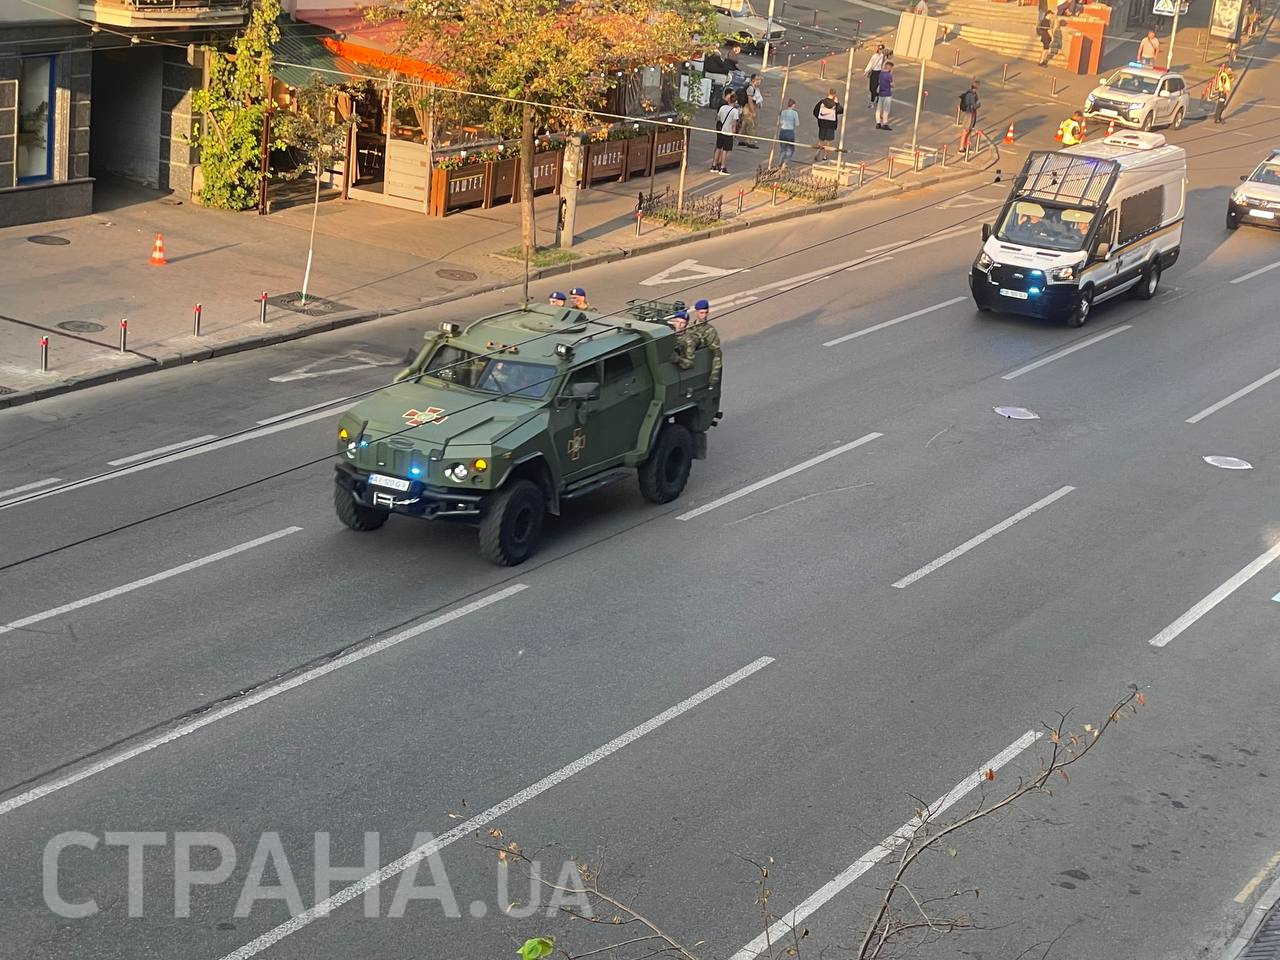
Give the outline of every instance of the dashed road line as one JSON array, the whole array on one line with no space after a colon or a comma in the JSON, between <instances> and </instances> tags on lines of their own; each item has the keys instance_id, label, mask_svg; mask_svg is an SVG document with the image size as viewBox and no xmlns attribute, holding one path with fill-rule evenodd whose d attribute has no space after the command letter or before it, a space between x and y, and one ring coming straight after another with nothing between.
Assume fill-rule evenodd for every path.
<instances>
[{"instance_id":1,"label":"dashed road line","mask_svg":"<svg viewBox=\"0 0 1280 960\"><path fill-rule=\"evenodd\" d=\"M0 502L4 498L38 489L62 482L60 478L55 477L35 481L5 490L0 491Z\"/></svg>"},{"instance_id":2,"label":"dashed road line","mask_svg":"<svg viewBox=\"0 0 1280 960\"><path fill-rule=\"evenodd\" d=\"M1280 556L1280 543L1277 544L1254 560L1201 600L1185 613L1150 640L1150 644L1157 647L1165 646L1229 596L1236 590Z\"/></svg>"},{"instance_id":3,"label":"dashed road line","mask_svg":"<svg viewBox=\"0 0 1280 960\"><path fill-rule=\"evenodd\" d=\"M171 444L139 453L108 461L109 466L121 466L191 447L218 439L217 435L206 435Z\"/></svg>"},{"instance_id":4,"label":"dashed road line","mask_svg":"<svg viewBox=\"0 0 1280 960\"><path fill-rule=\"evenodd\" d=\"M1280 377L1280 369L1277 369L1196 414L1184 421L1188 424L1195 424L1255 390Z\"/></svg>"},{"instance_id":5,"label":"dashed road line","mask_svg":"<svg viewBox=\"0 0 1280 960\"><path fill-rule=\"evenodd\" d=\"M1232 285L1242 283L1280 267L1280 261L1277 261L1252 271L1229 281Z\"/></svg>"},{"instance_id":6,"label":"dashed road line","mask_svg":"<svg viewBox=\"0 0 1280 960\"><path fill-rule=\"evenodd\" d=\"M1123 324L1051 354L1017 369L1008 374L1003 375L1001 379L1009 381L1040 368L1048 364L1108 338L1130 329L1132 324Z\"/></svg>"},{"instance_id":7,"label":"dashed road line","mask_svg":"<svg viewBox=\"0 0 1280 960\"><path fill-rule=\"evenodd\" d=\"M823 343L823 347L831 347L887 328L907 320L913 319L962 302L968 299L967 297L956 297L946 301L894 318L834 339Z\"/></svg>"}]
</instances>

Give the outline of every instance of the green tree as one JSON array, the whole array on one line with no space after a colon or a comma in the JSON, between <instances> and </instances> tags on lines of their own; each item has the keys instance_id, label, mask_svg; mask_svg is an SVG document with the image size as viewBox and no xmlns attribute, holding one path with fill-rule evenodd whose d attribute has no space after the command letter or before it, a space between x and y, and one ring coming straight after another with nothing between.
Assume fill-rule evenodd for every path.
<instances>
[{"instance_id":1,"label":"green tree","mask_svg":"<svg viewBox=\"0 0 1280 960\"><path fill-rule=\"evenodd\" d=\"M595 0L573 4L556 0L408 0L394 12L402 21L401 52L432 62L452 74L455 88L496 98L487 100L489 126L496 131L521 134L522 242L530 256L536 245L533 197L533 159L537 129L582 130L592 124L590 112L600 110L620 71L625 73L635 66L668 65L686 60L699 46L699 37L714 39L714 16L708 6L671 0Z\"/></svg>"},{"instance_id":2,"label":"green tree","mask_svg":"<svg viewBox=\"0 0 1280 960\"><path fill-rule=\"evenodd\" d=\"M198 138L203 179L200 199L205 206L242 211L256 203L259 188L263 130L270 104L267 94L267 85L271 76L272 46L279 38L277 20L281 12L278 0L255 0L248 23L233 41L230 54L206 47L209 64L209 86L193 95L193 108L205 114ZM278 137L268 147L284 146Z\"/></svg>"}]
</instances>

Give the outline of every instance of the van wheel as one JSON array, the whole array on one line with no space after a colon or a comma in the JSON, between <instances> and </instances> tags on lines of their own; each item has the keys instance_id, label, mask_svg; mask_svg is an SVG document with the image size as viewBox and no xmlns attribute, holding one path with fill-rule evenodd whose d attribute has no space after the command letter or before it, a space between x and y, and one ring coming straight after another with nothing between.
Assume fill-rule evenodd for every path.
<instances>
[{"instance_id":1,"label":"van wheel","mask_svg":"<svg viewBox=\"0 0 1280 960\"><path fill-rule=\"evenodd\" d=\"M1143 118L1141 125L1141 129L1144 131L1151 131L1153 126L1154 111L1152 111Z\"/></svg>"},{"instance_id":2,"label":"van wheel","mask_svg":"<svg viewBox=\"0 0 1280 960\"><path fill-rule=\"evenodd\" d=\"M1157 293L1161 276L1161 270L1158 260L1153 260L1144 272L1141 279L1134 289L1134 295L1140 300L1151 300Z\"/></svg>"},{"instance_id":3,"label":"van wheel","mask_svg":"<svg viewBox=\"0 0 1280 960\"><path fill-rule=\"evenodd\" d=\"M638 468L638 477L641 493L649 501L659 504L671 502L680 496L688 481L692 469L693 441L689 432L682 424L670 423L663 427L651 454Z\"/></svg>"},{"instance_id":4,"label":"van wheel","mask_svg":"<svg viewBox=\"0 0 1280 960\"><path fill-rule=\"evenodd\" d=\"M385 524L389 516L388 511L367 507L357 502L349 490L335 483L334 498L335 512L342 523L352 530L360 532L369 532L377 530Z\"/></svg>"},{"instance_id":5,"label":"van wheel","mask_svg":"<svg viewBox=\"0 0 1280 960\"><path fill-rule=\"evenodd\" d=\"M1082 327L1088 320L1091 311L1094 294L1092 288L1087 288L1079 292L1075 306L1066 318L1066 322L1069 327L1076 328Z\"/></svg>"},{"instance_id":6,"label":"van wheel","mask_svg":"<svg viewBox=\"0 0 1280 960\"><path fill-rule=\"evenodd\" d=\"M1172 123L1172 128L1176 130L1181 129L1183 125L1185 117L1183 109L1179 109L1174 115Z\"/></svg>"},{"instance_id":7,"label":"van wheel","mask_svg":"<svg viewBox=\"0 0 1280 960\"><path fill-rule=\"evenodd\" d=\"M519 565L532 554L540 537L546 506L544 496L538 485L528 479L519 479L495 495L486 506L479 530L479 544L481 555L493 563L503 566Z\"/></svg>"}]
</instances>

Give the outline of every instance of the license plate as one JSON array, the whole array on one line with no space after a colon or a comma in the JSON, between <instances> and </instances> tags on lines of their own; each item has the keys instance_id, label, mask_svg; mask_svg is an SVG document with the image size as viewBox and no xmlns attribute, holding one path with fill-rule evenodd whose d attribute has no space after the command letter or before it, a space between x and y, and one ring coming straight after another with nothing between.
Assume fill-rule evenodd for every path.
<instances>
[{"instance_id":1,"label":"license plate","mask_svg":"<svg viewBox=\"0 0 1280 960\"><path fill-rule=\"evenodd\" d=\"M1003 296L1023 300L1027 300L1029 295L1025 292L1002 288L998 292Z\"/></svg>"},{"instance_id":2,"label":"license plate","mask_svg":"<svg viewBox=\"0 0 1280 960\"><path fill-rule=\"evenodd\" d=\"M369 478L369 483L378 486L404 492L409 490L411 483L407 480L379 474L371 474Z\"/></svg>"},{"instance_id":3,"label":"license plate","mask_svg":"<svg viewBox=\"0 0 1280 960\"><path fill-rule=\"evenodd\" d=\"M1255 217L1270 220L1275 220L1275 213L1271 211L1267 211L1254 209L1249 211L1249 215Z\"/></svg>"}]
</instances>

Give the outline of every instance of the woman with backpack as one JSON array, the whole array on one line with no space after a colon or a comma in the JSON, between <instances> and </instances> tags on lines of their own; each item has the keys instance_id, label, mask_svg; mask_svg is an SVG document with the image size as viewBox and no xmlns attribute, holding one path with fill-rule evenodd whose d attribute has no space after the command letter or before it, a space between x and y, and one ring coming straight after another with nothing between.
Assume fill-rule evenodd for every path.
<instances>
[{"instance_id":1,"label":"woman with backpack","mask_svg":"<svg viewBox=\"0 0 1280 960\"><path fill-rule=\"evenodd\" d=\"M828 145L834 141L839 117L844 111L844 107L839 103L835 88L830 88L827 93L826 97L816 103L813 109L813 113L818 125L818 153L814 159L814 163L827 160Z\"/></svg>"}]
</instances>

